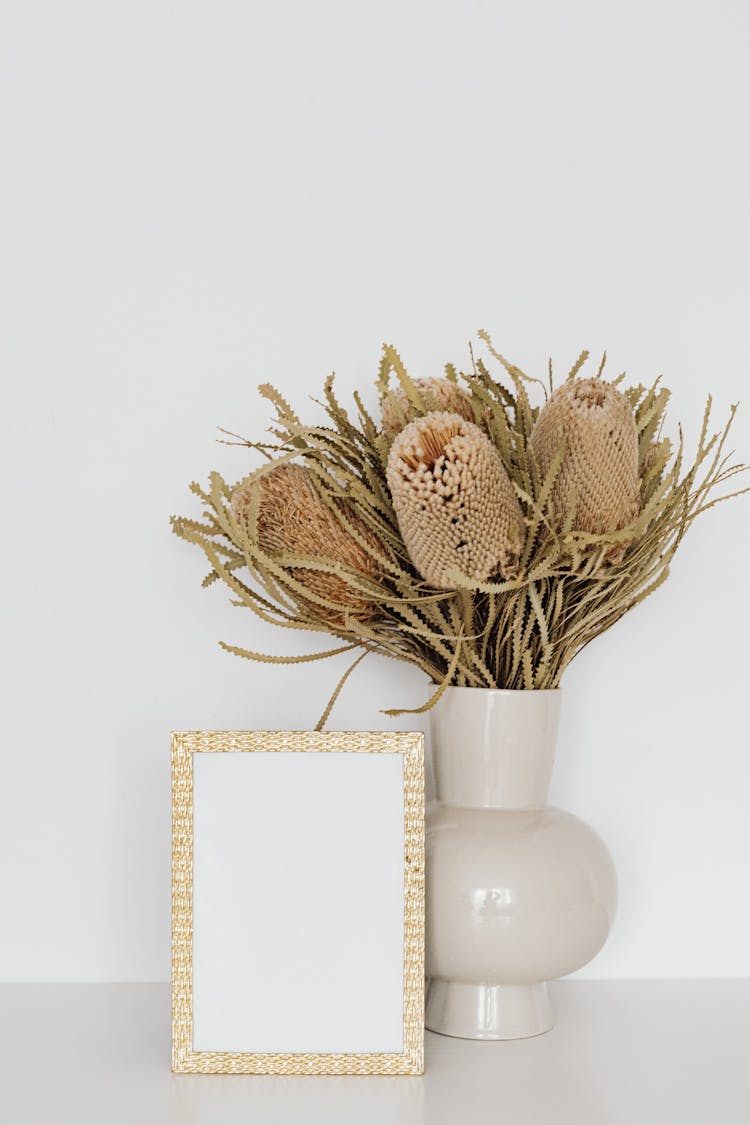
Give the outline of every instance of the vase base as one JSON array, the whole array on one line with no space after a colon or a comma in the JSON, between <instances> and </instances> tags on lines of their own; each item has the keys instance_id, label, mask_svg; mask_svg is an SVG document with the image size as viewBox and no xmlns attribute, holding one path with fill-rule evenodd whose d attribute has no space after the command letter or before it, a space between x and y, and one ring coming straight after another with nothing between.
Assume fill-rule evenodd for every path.
<instances>
[{"instance_id":1,"label":"vase base","mask_svg":"<svg viewBox=\"0 0 750 1125\"><path fill-rule=\"evenodd\" d=\"M476 1040L509 1040L537 1036L551 1029L553 1025L552 1012L546 983L515 985L490 985L454 982L433 977L428 982L426 1001L425 1025L427 1029L448 1036Z\"/></svg>"}]
</instances>

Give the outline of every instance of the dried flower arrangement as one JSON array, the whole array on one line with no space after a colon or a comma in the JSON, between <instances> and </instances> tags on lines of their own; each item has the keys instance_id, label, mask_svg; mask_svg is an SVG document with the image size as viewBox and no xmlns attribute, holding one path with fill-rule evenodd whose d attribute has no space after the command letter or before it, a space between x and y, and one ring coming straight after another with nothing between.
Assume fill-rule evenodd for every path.
<instances>
[{"instance_id":1,"label":"dried flower arrangement","mask_svg":"<svg viewBox=\"0 0 750 1125\"><path fill-rule=\"evenodd\" d=\"M213 472L208 489L190 486L205 506L202 520L172 517L174 533L204 550L211 567L203 585L221 580L231 589L234 603L283 628L324 632L344 642L328 651L296 657L266 655L223 643L225 650L251 660L287 664L316 660L354 649L362 650L338 684L317 726L323 726L350 672L370 651L417 664L438 687L419 712L431 707L448 685L521 689L554 688L576 653L666 581L673 555L692 521L715 504L749 490L715 493L745 469L724 452L736 406L722 429L710 432L711 398L707 402L694 460L686 468L681 431L676 449L662 431L669 393L658 380L650 387L624 385L624 374L608 382L603 376L605 356L594 378L579 374L589 354L583 351L560 387L529 377L496 351L487 332L480 332L489 360L473 355L468 373L447 364L444 378L412 379L394 348L385 346L377 382L382 417L376 422L356 392L354 417L336 400L331 376L323 388L326 425L306 425L272 386L259 388L277 412L269 441L236 440L264 457L263 465L233 487ZM541 387L544 405L531 405L531 386ZM492 377L489 358L498 363L504 380Z\"/></svg>"}]
</instances>

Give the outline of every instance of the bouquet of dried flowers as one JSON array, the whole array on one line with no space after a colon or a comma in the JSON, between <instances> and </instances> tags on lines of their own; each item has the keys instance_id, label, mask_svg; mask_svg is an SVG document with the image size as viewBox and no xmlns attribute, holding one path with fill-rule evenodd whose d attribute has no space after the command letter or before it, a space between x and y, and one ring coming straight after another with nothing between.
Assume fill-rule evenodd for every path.
<instances>
[{"instance_id":1,"label":"bouquet of dried flowers","mask_svg":"<svg viewBox=\"0 0 750 1125\"><path fill-rule=\"evenodd\" d=\"M736 406L722 429L710 431L711 399L707 402L694 459L686 465L681 430L676 447L662 432L669 391L660 384L626 386L624 374L608 382L604 377L605 355L594 378L580 374L589 354L584 351L556 389L550 364L547 382L529 377L495 350L487 333L480 332L488 360L472 354L469 372L447 365L444 378L411 378L394 347L385 346L377 380L381 416L374 418L356 392L352 414L337 401L330 376L323 386L324 425L305 424L272 386L259 388L276 412L268 441L253 441L226 435L261 454L262 465L233 486L213 472L208 487L190 486L205 506L202 519L171 518L176 535L202 548L211 566L203 585L223 580L238 605L283 628L325 632L343 643L315 655L272 656L223 643L225 650L251 660L290 664L361 650L336 687L317 726L322 727L350 672L371 651L416 664L438 686L420 712L433 705L448 685L521 689L555 688L573 656L666 581L671 560L689 525L712 505L748 490L726 491L721 487L746 469L724 451ZM488 363L497 363L501 378L492 375Z\"/></svg>"}]
</instances>

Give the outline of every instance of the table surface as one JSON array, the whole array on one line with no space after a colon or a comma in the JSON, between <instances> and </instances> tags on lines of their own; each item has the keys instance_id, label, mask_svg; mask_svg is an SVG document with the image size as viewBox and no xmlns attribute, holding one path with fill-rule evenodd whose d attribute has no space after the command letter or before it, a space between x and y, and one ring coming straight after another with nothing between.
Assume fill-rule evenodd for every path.
<instances>
[{"instance_id":1,"label":"table surface","mask_svg":"<svg viewBox=\"0 0 750 1125\"><path fill-rule=\"evenodd\" d=\"M455 1125L501 1121L516 1125L687 1125L750 1123L750 980L723 981L561 982L552 986L557 1027L539 1038L505 1043L476 1043L427 1034L425 1077L328 1077L178 1076L170 1072L170 1003L168 986L162 984L0 985L0 1119L8 1125L121 1125L233 1125L239 1123L354 1125Z\"/></svg>"}]
</instances>

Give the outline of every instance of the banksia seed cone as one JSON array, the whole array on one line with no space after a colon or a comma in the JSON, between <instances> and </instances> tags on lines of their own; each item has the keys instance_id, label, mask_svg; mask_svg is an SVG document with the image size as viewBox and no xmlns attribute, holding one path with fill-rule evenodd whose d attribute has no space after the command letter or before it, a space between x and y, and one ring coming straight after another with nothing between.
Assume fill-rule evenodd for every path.
<instances>
[{"instance_id":1,"label":"banksia seed cone","mask_svg":"<svg viewBox=\"0 0 750 1125\"><path fill-rule=\"evenodd\" d=\"M452 590L457 585L448 572L455 569L473 580L483 581L499 572L505 577L514 575L524 540L523 516L508 475L493 445L477 426L456 413L433 412L408 424L394 440L387 466L387 477L402 537L413 564L425 580L435 587Z\"/></svg>"},{"instance_id":2,"label":"banksia seed cone","mask_svg":"<svg viewBox=\"0 0 750 1125\"><path fill-rule=\"evenodd\" d=\"M546 476L556 454L562 449L563 461L553 487L551 511L558 530L564 525L575 492L576 506L572 529L600 535L622 529L634 520L640 511L640 482L638 462L638 443L635 419L628 399L612 385L599 379L569 380L556 390L542 410L531 433L530 444L538 463L542 479Z\"/></svg>"},{"instance_id":3,"label":"banksia seed cone","mask_svg":"<svg viewBox=\"0 0 750 1125\"><path fill-rule=\"evenodd\" d=\"M474 422L474 415L470 395L465 390L445 378L425 378L412 380L421 395L428 399L426 406L430 407L434 404L434 409L457 414L468 421ZM389 392L382 401L382 430L387 439L392 440L416 415L402 387Z\"/></svg>"},{"instance_id":4,"label":"banksia seed cone","mask_svg":"<svg viewBox=\"0 0 750 1125\"><path fill-rule=\"evenodd\" d=\"M372 580L378 577L377 563L352 536L321 499L309 470L299 465L283 463L255 480L238 485L232 496L231 507L240 524L247 519L254 490L259 489L257 525L257 542L262 551L270 556L289 553L343 566ZM289 575L313 594L333 603L336 608L325 606L294 593L294 597L307 614L318 617L337 627L344 627L346 615L363 621L371 617L376 607L369 598L337 575L304 568L288 568ZM345 502L340 501L340 510L365 541L382 554L385 549L377 537Z\"/></svg>"}]
</instances>

